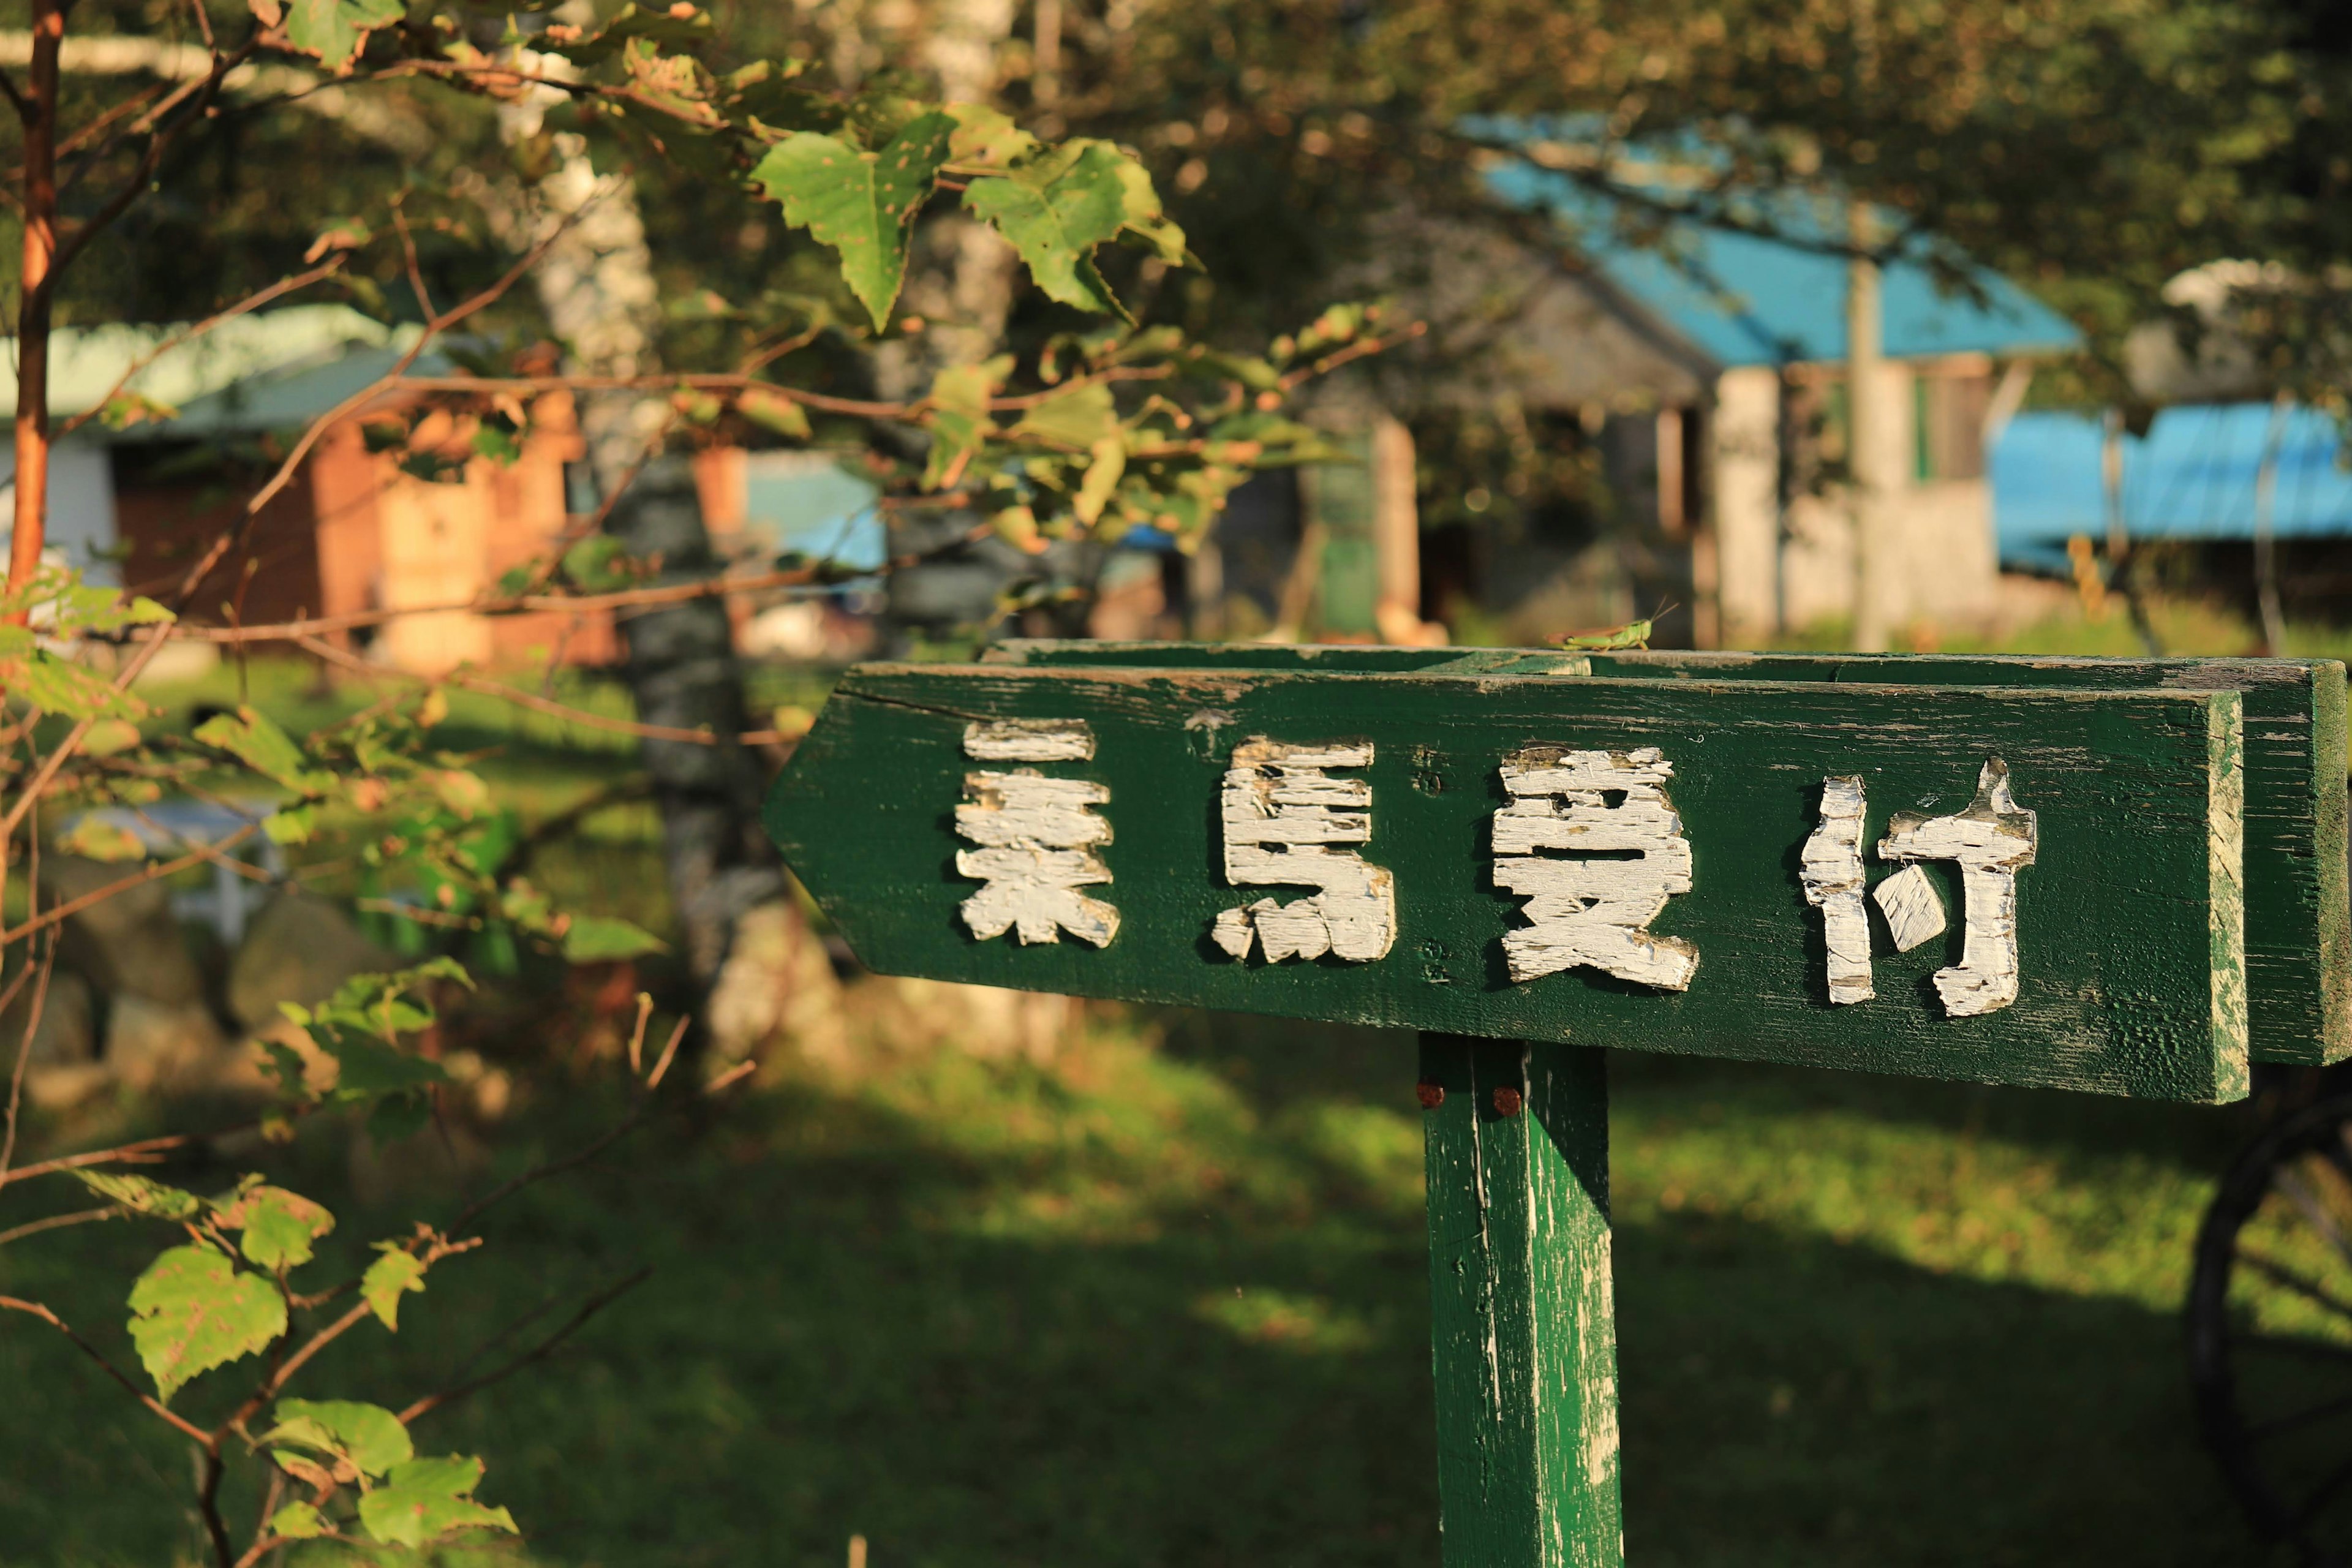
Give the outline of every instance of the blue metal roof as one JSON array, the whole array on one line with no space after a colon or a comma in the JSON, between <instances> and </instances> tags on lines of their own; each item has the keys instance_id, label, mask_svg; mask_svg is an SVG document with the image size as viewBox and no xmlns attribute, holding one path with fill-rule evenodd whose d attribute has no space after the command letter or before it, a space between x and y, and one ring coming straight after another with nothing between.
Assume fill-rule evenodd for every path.
<instances>
[{"instance_id":1,"label":"blue metal roof","mask_svg":"<svg viewBox=\"0 0 2352 1568\"><path fill-rule=\"evenodd\" d=\"M2125 524L2134 538L2252 539L2255 521L2257 474L2273 426L2269 404L2180 405L2159 412L2145 437L2123 437L2121 500ZM2065 542L2077 533L2103 542L2108 525L2101 465L2103 428L2097 416L2049 411L2020 415L2010 421L1988 456L1999 548L2004 565L2056 569L2066 565ZM2273 528L2278 537L2352 536L2352 473L2343 465L2344 430L2331 415L2295 406L2279 426Z\"/></svg>"},{"instance_id":2,"label":"blue metal roof","mask_svg":"<svg viewBox=\"0 0 2352 1568\"><path fill-rule=\"evenodd\" d=\"M1662 219L1559 172L1512 157L1487 172L1486 183L1497 198L1522 210L1547 211L1572 231L1575 247L1603 279L1721 367L1841 361L1845 357L1846 260L1831 251L1680 218ZM1922 240L1882 270L1884 353L1902 359L1970 353L2007 355L2062 353L2080 347L2081 335L2072 323L1997 273L1961 261L1958 265L1979 296L1944 287L1927 262L1928 246ZM1829 243L1840 237L1844 206L1824 199L1789 195L1744 203L1756 219L1795 239Z\"/></svg>"}]
</instances>

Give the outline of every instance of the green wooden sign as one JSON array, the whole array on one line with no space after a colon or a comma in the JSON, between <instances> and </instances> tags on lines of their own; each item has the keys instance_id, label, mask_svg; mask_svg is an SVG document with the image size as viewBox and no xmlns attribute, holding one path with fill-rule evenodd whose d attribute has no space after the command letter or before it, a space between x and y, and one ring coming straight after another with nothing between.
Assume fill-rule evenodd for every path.
<instances>
[{"instance_id":1,"label":"green wooden sign","mask_svg":"<svg viewBox=\"0 0 2352 1568\"><path fill-rule=\"evenodd\" d=\"M2339 661L2311 659L2115 659L2082 658L1761 653L1640 650L1571 656L1509 650L1247 645L1191 647L1172 656L1168 644L1014 642L992 652L992 659L1030 666L1162 666L1173 656L1197 667L1408 672L1417 670L1572 672L1622 679L1840 682L1865 684L2048 687L2080 689L2240 689L2246 706L2244 886L2251 1058L2256 1061L2323 1066L2352 1056L2352 898L2347 898L2346 670Z\"/></svg>"},{"instance_id":2,"label":"green wooden sign","mask_svg":"<svg viewBox=\"0 0 2352 1568\"><path fill-rule=\"evenodd\" d=\"M770 832L861 959L883 973L1420 1028L1444 1535L1448 1568L1621 1563L1604 1046L2212 1101L2245 1092L2250 1034L2273 1058L2315 1061L2345 1052L2344 669L2327 662L1975 660L1026 643L973 667L864 665L846 675L770 797Z\"/></svg>"},{"instance_id":3,"label":"green wooden sign","mask_svg":"<svg viewBox=\"0 0 2352 1568\"><path fill-rule=\"evenodd\" d=\"M1398 674L1082 668L863 666L846 675L773 793L768 824L787 858L862 960L883 973L1460 1033L2201 1100L2242 1095L2247 1064L2238 857L2240 694Z\"/></svg>"}]
</instances>

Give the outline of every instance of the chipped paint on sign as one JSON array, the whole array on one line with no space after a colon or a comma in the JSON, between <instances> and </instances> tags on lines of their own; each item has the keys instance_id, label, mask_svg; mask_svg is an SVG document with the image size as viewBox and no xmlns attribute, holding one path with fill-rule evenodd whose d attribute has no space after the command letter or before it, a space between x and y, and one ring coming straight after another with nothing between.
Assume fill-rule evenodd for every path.
<instances>
[{"instance_id":1,"label":"chipped paint on sign","mask_svg":"<svg viewBox=\"0 0 2352 1568\"><path fill-rule=\"evenodd\" d=\"M1691 889L1692 851L1663 785L1674 772L1656 747L1620 752L1536 745L1510 753L1499 769L1511 803L1493 814L1494 880L1498 888L1528 899L1522 912L1529 924L1503 937L1510 977L1519 983L1581 965L1664 990L1686 990L1698 961L1696 946L1685 939L1652 935L1646 929L1672 895Z\"/></svg>"},{"instance_id":2,"label":"chipped paint on sign","mask_svg":"<svg viewBox=\"0 0 2352 1568\"><path fill-rule=\"evenodd\" d=\"M1898 952L1908 952L1946 931L1948 921L1941 896L1922 866L1912 864L1880 882L1871 894L1886 921L1893 944Z\"/></svg>"},{"instance_id":3,"label":"chipped paint on sign","mask_svg":"<svg viewBox=\"0 0 2352 1568\"><path fill-rule=\"evenodd\" d=\"M1864 782L1858 774L1824 777L1818 825L1802 849L1801 881L1807 901L1823 910L1829 999L1834 1005L1859 1003L1874 997L1868 921L1864 903L1862 848L1865 799Z\"/></svg>"},{"instance_id":4,"label":"chipped paint on sign","mask_svg":"<svg viewBox=\"0 0 2352 1568\"><path fill-rule=\"evenodd\" d=\"M1912 813L1896 813L1877 849L1882 858L1902 861L1941 859L1958 863L1962 878L1963 955L1961 964L1937 971L1933 978L1948 1016L1975 1016L2005 1008L2016 1001L2019 987L2017 879L2019 869L2034 862L2037 838L2036 813L2020 808L2012 796L2006 763L1997 756L1985 762L1972 804L1957 814L1929 818Z\"/></svg>"},{"instance_id":5,"label":"chipped paint on sign","mask_svg":"<svg viewBox=\"0 0 2352 1568\"><path fill-rule=\"evenodd\" d=\"M1056 942L1063 929L1098 948L1111 942L1120 923L1117 907L1076 889L1112 882L1111 871L1092 850L1111 841L1111 824L1089 808L1109 800L1108 786L1083 779L1051 777L1024 767L1009 773L983 772L965 775L966 800L955 812L957 832L980 848L958 851L957 872L985 884L961 903L961 918L976 938L988 941L1013 930L1022 943ZM966 754L984 761L1079 761L1092 758L1095 744L1088 726L1078 721L1012 721L968 725L963 738Z\"/></svg>"},{"instance_id":6,"label":"chipped paint on sign","mask_svg":"<svg viewBox=\"0 0 2352 1568\"><path fill-rule=\"evenodd\" d=\"M1326 769L1367 767L1375 756L1371 744L1291 745L1256 735L1235 746L1221 790L1222 854L1225 874L1232 886L1305 885L1319 890L1284 905L1270 898L1217 914L1211 933L1217 945L1234 959L1246 958L1255 941L1268 962L1318 958L1328 952L1350 962L1370 962L1387 954L1396 932L1393 874L1340 846L1366 844L1370 837L1370 785L1363 780L1329 778Z\"/></svg>"},{"instance_id":7,"label":"chipped paint on sign","mask_svg":"<svg viewBox=\"0 0 2352 1568\"><path fill-rule=\"evenodd\" d=\"M963 742L965 755L978 761L1034 763L1092 760L1096 746L1090 727L1085 721L1015 719L971 723L966 726Z\"/></svg>"}]
</instances>

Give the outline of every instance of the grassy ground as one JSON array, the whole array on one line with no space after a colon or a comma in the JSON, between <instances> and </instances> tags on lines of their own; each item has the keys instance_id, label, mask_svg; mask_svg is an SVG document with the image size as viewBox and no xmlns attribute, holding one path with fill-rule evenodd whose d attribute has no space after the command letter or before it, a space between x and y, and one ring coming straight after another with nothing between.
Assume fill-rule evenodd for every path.
<instances>
[{"instance_id":1,"label":"grassy ground","mask_svg":"<svg viewBox=\"0 0 2352 1568\"><path fill-rule=\"evenodd\" d=\"M875 1564L1427 1564L1436 1553L1419 1142L1409 1038L1181 1014L1140 1020L1112 1014L1054 1068L983 1064L954 1052L896 1062L855 1083L773 1085L709 1128L658 1134L573 1183L530 1194L488 1227L493 1244L405 1307L397 1340L371 1335L320 1369L319 1389L394 1400L444 1379L467 1339L544 1300L650 1263L656 1272L552 1363L423 1425L425 1445L487 1455L486 1495L524 1521L539 1564L837 1563L853 1531L872 1539ZM2190 1435L2176 1315L2196 1213L2233 1131L2230 1113L1619 1056L1612 1063L1626 1509L1632 1560L1643 1564L2215 1564L2257 1562ZM190 1561L184 1458L49 1335L26 1323L0 1333L0 1560L95 1566ZM154 1239L95 1226L8 1247L0 1289L50 1299L119 1352L121 1293ZM324 1149L296 1149L285 1175L337 1202L348 1249L452 1202L429 1143L404 1201L359 1205ZM501 1167L560 1148L594 1121L593 1093L552 1083L498 1138Z\"/></svg>"}]
</instances>

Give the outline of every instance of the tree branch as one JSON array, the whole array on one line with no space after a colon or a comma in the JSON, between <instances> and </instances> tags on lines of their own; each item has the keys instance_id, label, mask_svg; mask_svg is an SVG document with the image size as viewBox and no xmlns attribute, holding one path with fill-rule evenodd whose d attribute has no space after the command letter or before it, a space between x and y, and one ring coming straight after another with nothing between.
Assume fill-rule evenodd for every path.
<instances>
[{"instance_id":1,"label":"tree branch","mask_svg":"<svg viewBox=\"0 0 2352 1568\"><path fill-rule=\"evenodd\" d=\"M94 1346L43 1304L0 1294L0 1310L15 1310L37 1318L58 1331L100 1367L110 1377L149 1410L211 1452L215 1447L214 1436L184 1419L141 1389Z\"/></svg>"},{"instance_id":2,"label":"tree branch","mask_svg":"<svg viewBox=\"0 0 2352 1568\"><path fill-rule=\"evenodd\" d=\"M132 888L201 864L251 836L257 828L250 825L209 846L168 861L152 862L142 871L51 907L9 930L0 931L0 947L11 945L24 938ZM5 1164L0 1164L0 1179L5 1179Z\"/></svg>"},{"instance_id":3,"label":"tree branch","mask_svg":"<svg viewBox=\"0 0 2352 1568\"><path fill-rule=\"evenodd\" d=\"M20 1225L0 1232L0 1245L49 1230L125 1216L133 1212L119 1205L110 1205L57 1215Z\"/></svg>"},{"instance_id":4,"label":"tree branch","mask_svg":"<svg viewBox=\"0 0 2352 1568\"><path fill-rule=\"evenodd\" d=\"M299 636L290 640L325 662L372 676L389 676L426 687L446 684L488 695L525 709L590 728L644 738L715 746L730 739L741 745L776 745L796 737L773 730L748 731L729 738L709 731L648 724L609 717L550 700L494 680L457 671L436 678L374 665L320 639Z\"/></svg>"},{"instance_id":5,"label":"tree branch","mask_svg":"<svg viewBox=\"0 0 2352 1568\"><path fill-rule=\"evenodd\" d=\"M331 276L344 266L348 258L339 255L307 271L282 279L173 335L136 360L90 407L67 420L57 432L60 437L69 435L97 416L127 386L128 383L166 353L197 339L225 322L256 310L294 291Z\"/></svg>"},{"instance_id":6,"label":"tree branch","mask_svg":"<svg viewBox=\"0 0 2352 1568\"><path fill-rule=\"evenodd\" d=\"M404 1426L428 1413L486 1388L549 1356L602 1309L651 1278L651 1267L642 1267L583 1302L572 1317L538 1345L488 1373L418 1399L398 1412L396 1417Z\"/></svg>"}]
</instances>

